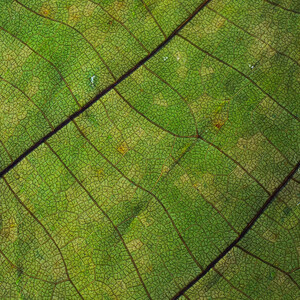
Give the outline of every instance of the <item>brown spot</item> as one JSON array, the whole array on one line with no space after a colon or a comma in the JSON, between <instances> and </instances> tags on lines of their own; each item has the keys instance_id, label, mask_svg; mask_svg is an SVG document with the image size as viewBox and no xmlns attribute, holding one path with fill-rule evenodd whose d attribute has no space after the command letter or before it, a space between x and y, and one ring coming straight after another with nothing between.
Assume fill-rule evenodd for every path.
<instances>
[{"instance_id":1,"label":"brown spot","mask_svg":"<svg viewBox=\"0 0 300 300\"><path fill-rule=\"evenodd\" d=\"M125 155L129 150L129 148L126 142L123 142L117 149L117 151L123 155Z\"/></svg>"},{"instance_id":2,"label":"brown spot","mask_svg":"<svg viewBox=\"0 0 300 300\"><path fill-rule=\"evenodd\" d=\"M48 4L50 3L44 2L41 7L40 10L40 14L45 17L53 17L53 7L50 7L52 6Z\"/></svg>"},{"instance_id":3,"label":"brown spot","mask_svg":"<svg viewBox=\"0 0 300 300\"><path fill-rule=\"evenodd\" d=\"M46 17L48 17L50 14L50 9L46 8L47 7L42 7L40 11L40 14Z\"/></svg>"},{"instance_id":4,"label":"brown spot","mask_svg":"<svg viewBox=\"0 0 300 300\"><path fill-rule=\"evenodd\" d=\"M214 123L214 126L218 129L220 129L225 123L226 122L218 121Z\"/></svg>"}]
</instances>

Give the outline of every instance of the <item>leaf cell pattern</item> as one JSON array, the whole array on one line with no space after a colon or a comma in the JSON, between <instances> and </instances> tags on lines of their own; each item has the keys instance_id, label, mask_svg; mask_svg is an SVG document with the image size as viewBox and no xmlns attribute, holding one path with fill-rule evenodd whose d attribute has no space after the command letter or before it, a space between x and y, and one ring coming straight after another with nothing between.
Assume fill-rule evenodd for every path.
<instances>
[{"instance_id":1,"label":"leaf cell pattern","mask_svg":"<svg viewBox=\"0 0 300 300\"><path fill-rule=\"evenodd\" d=\"M63 1L1 0L0 29L0 254L0 299L278 299L296 299L300 297L299 238L300 191L299 186L299 85L300 72L299 21L300 7L297 1L281 0L205 0L147 0Z\"/></svg>"}]
</instances>

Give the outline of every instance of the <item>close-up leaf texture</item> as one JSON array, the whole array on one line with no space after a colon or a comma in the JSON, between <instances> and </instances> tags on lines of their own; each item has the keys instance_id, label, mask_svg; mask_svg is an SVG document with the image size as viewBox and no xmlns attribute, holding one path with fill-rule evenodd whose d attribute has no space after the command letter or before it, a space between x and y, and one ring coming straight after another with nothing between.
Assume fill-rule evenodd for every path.
<instances>
[{"instance_id":1,"label":"close-up leaf texture","mask_svg":"<svg viewBox=\"0 0 300 300\"><path fill-rule=\"evenodd\" d=\"M300 174L299 170L300 150L300 0L0 0L0 299L128 299L179 300L250 299L277 300L300 299Z\"/></svg>"}]
</instances>

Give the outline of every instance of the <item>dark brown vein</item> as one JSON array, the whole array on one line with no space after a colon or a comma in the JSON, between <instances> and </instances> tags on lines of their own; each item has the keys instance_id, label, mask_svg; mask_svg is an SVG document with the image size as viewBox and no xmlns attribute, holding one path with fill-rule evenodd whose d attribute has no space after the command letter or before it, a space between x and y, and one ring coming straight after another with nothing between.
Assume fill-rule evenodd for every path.
<instances>
[{"instance_id":1,"label":"dark brown vein","mask_svg":"<svg viewBox=\"0 0 300 300\"><path fill-rule=\"evenodd\" d=\"M300 269L300 267L298 267L293 269L288 273L290 274Z\"/></svg>"},{"instance_id":2,"label":"dark brown vein","mask_svg":"<svg viewBox=\"0 0 300 300\"><path fill-rule=\"evenodd\" d=\"M23 91L15 85L7 80L0 76L0 80L4 81L5 82L10 85L17 90L23 95L27 98L28 101L34 105L43 116L44 118L47 122L49 126L53 131L54 129L54 127L53 126L46 115L45 114L33 100Z\"/></svg>"},{"instance_id":3,"label":"dark brown vein","mask_svg":"<svg viewBox=\"0 0 300 300\"><path fill-rule=\"evenodd\" d=\"M287 276L288 276L291 281L300 289L300 285L295 281L289 273L276 266L254 254L242 247L238 245L234 246L240 249L240 250L244 252L248 255L251 256L265 264L270 266L275 269L276 269Z\"/></svg>"},{"instance_id":4,"label":"dark brown vein","mask_svg":"<svg viewBox=\"0 0 300 300\"><path fill-rule=\"evenodd\" d=\"M226 278L225 275L224 275L219 271L215 268L212 269L227 282L230 286L241 294L245 296L246 298L251 299L253 299L241 290L232 284L231 281Z\"/></svg>"},{"instance_id":5,"label":"dark brown vein","mask_svg":"<svg viewBox=\"0 0 300 300\"><path fill-rule=\"evenodd\" d=\"M208 144L217 150L232 161L235 165L239 166L249 177L253 180L269 195L270 195L270 192L263 186L261 182L257 179L244 167L235 159L225 152L218 146L211 142L201 137L199 137L202 141Z\"/></svg>"},{"instance_id":6,"label":"dark brown vein","mask_svg":"<svg viewBox=\"0 0 300 300\"><path fill-rule=\"evenodd\" d=\"M79 108L81 108L81 107L78 101L74 95L68 84L57 67L49 60L47 59L37 52L27 44L20 39L16 36L8 31L2 27L0 25L0 29L2 30L11 36L15 39L17 40L34 53L42 59L46 61L53 67L60 77L63 82L64 82L66 86L73 98Z\"/></svg>"},{"instance_id":7,"label":"dark brown vein","mask_svg":"<svg viewBox=\"0 0 300 300\"><path fill-rule=\"evenodd\" d=\"M292 166L292 164L288 158L286 156L272 141L265 135L261 132L260 132L262 135L271 146L283 157L290 166Z\"/></svg>"},{"instance_id":8,"label":"dark brown vein","mask_svg":"<svg viewBox=\"0 0 300 300\"><path fill-rule=\"evenodd\" d=\"M169 219L178 236L193 260L200 269L203 270L202 266L200 264L195 257L183 238L174 221L170 214L163 203L162 202L154 193L138 184L125 175L122 171L107 158L92 142L88 139L84 133L80 128L74 120L73 122L74 124L81 135L100 156L111 166L125 179L132 184L141 190L152 196L160 205Z\"/></svg>"},{"instance_id":9,"label":"dark brown vein","mask_svg":"<svg viewBox=\"0 0 300 300\"><path fill-rule=\"evenodd\" d=\"M126 25L115 17L99 3L95 2L91 0L88 0L92 3L93 3L99 7L108 15L115 21L118 23L131 35L148 54L150 53L149 51L144 45L129 29Z\"/></svg>"},{"instance_id":10,"label":"dark brown vein","mask_svg":"<svg viewBox=\"0 0 300 300\"><path fill-rule=\"evenodd\" d=\"M245 236L268 207L280 192L292 178L298 170L300 166L300 161L285 178L282 182L273 192L268 198L260 209L251 220L243 230L238 238L236 239L217 257L198 275L179 291L172 299L177 299L184 294L187 290L193 286L211 270L229 251L239 243L241 239Z\"/></svg>"},{"instance_id":11,"label":"dark brown vein","mask_svg":"<svg viewBox=\"0 0 300 300\"><path fill-rule=\"evenodd\" d=\"M154 16L149 8L144 1L145 0L140 0L143 4L146 9L156 24L166 40L167 38L167 37L165 33L160 25Z\"/></svg>"},{"instance_id":12,"label":"dark brown vein","mask_svg":"<svg viewBox=\"0 0 300 300\"><path fill-rule=\"evenodd\" d=\"M163 127L150 119L144 114L141 112L128 101L117 89L118 88L114 88L114 90L123 101L132 109L140 115L149 122L158 128L165 132L166 132L175 137L182 138L196 138L199 136L197 135L179 135Z\"/></svg>"},{"instance_id":13,"label":"dark brown vein","mask_svg":"<svg viewBox=\"0 0 300 300\"><path fill-rule=\"evenodd\" d=\"M96 206L106 218L112 226L119 237L133 265L141 283L149 299L151 299L148 289L147 289L139 271L135 262L124 240L122 235L117 227L109 216L102 208L90 193L78 179L68 166L66 165L60 157L54 150L46 141L45 143L52 152L58 159L60 162L64 167L71 175L80 186L85 192L93 202Z\"/></svg>"},{"instance_id":14,"label":"dark brown vein","mask_svg":"<svg viewBox=\"0 0 300 300\"><path fill-rule=\"evenodd\" d=\"M293 242L293 244L295 247L295 253L299 252L297 250L297 248L295 242L289 229L285 227L281 224L278 221L268 214L267 210L264 214L265 217L269 219L273 222L275 223L285 231L287 231L287 233L290 237ZM279 202L283 202L288 208L288 205L282 200L280 196L277 197L277 198ZM255 209L246 202L248 201L245 201L245 203L249 208L250 206L251 210L255 212ZM297 259L299 262L298 256ZM291 181L293 179L292 177ZM252 230L255 231L255 229Z\"/></svg>"},{"instance_id":15,"label":"dark brown vein","mask_svg":"<svg viewBox=\"0 0 300 300\"><path fill-rule=\"evenodd\" d=\"M3 179L9 189L14 196L20 204L30 215L42 228L47 235L50 239L58 251L61 257L65 270L66 275L68 280L74 288L81 299L85 299L83 297L73 282L69 275L68 269L63 255L58 245L47 229L43 224L33 213L21 200L9 184L5 177L3 177Z\"/></svg>"},{"instance_id":16,"label":"dark brown vein","mask_svg":"<svg viewBox=\"0 0 300 300\"><path fill-rule=\"evenodd\" d=\"M269 195L270 195L270 193L254 176L250 173L236 160L230 156L219 147L214 144L211 142L199 136L198 137L199 139L211 146L217 150L232 161L238 166L253 180ZM212 203L207 200L197 187L195 187L196 189L207 203L209 203L220 215L227 223L235 233L239 234L236 230L222 214ZM284 227L275 220L272 218L267 214L266 214L271 220L278 224L278 226L279 226L288 231L289 235L290 234L289 230ZM183 155L177 160L175 160L171 155L171 157L174 161L175 164L177 164L182 167L178 162L182 159ZM193 186L194 186L190 177L191 176L188 176ZM195 143L191 145L194 147ZM190 147L188 149L192 147L190 145ZM274 145L275 149L278 149L275 147ZM186 153L187 152L183 153L186 154ZM247 202L246 205L248 205Z\"/></svg>"},{"instance_id":17,"label":"dark brown vein","mask_svg":"<svg viewBox=\"0 0 300 300\"><path fill-rule=\"evenodd\" d=\"M289 236L290 236L292 243L293 244L297 259L298 265L299 263L299 257L298 253L297 244L293 237L291 232L289 231L291 230L285 227L281 224L275 219L272 217L266 212L265 211L265 216L271 220L273 222L277 224L277 226L282 228L282 230L286 231ZM281 201L281 197L279 196L278 195L278 200Z\"/></svg>"},{"instance_id":18,"label":"dark brown vein","mask_svg":"<svg viewBox=\"0 0 300 300\"><path fill-rule=\"evenodd\" d=\"M207 202L221 217L234 232L239 236L239 233L227 219L218 208L203 195L198 187L194 185L194 184L190 176L188 175L189 180L193 188L198 192L205 202ZM187 173L183 166L182 167L178 160L176 161L171 155L171 157L174 161L179 166Z\"/></svg>"},{"instance_id":19,"label":"dark brown vein","mask_svg":"<svg viewBox=\"0 0 300 300\"><path fill-rule=\"evenodd\" d=\"M76 32L88 43L99 58L105 66L110 74L115 81L117 79L103 58L97 50L89 40L77 29L62 21L56 20L51 18L47 16L42 15L38 13L32 9L28 7L19 1L17 0L14 1L16 2L24 8L31 12L32 13L39 16L40 17L47 19L65 26Z\"/></svg>"},{"instance_id":20,"label":"dark brown vein","mask_svg":"<svg viewBox=\"0 0 300 300\"><path fill-rule=\"evenodd\" d=\"M56 285L65 281L67 280L57 281L59 282L54 282L37 277L29 274L23 271L22 270L22 274L23 274L28 277L34 279L47 283L51 284ZM4 258L10 265L13 269L18 270L18 266L15 265L5 254L1 249L0 252L0 253Z\"/></svg>"},{"instance_id":21,"label":"dark brown vein","mask_svg":"<svg viewBox=\"0 0 300 300\"><path fill-rule=\"evenodd\" d=\"M256 39L260 41L267 46L272 50L277 53L283 56L284 56L292 61L297 65L300 66L299 62L297 61L293 58L283 52L279 51L273 47L265 41L259 37L250 32L244 28L237 24L220 13L214 9L209 6L207 6L207 8L224 19L229 23L233 25L237 28L251 36Z\"/></svg>"},{"instance_id":22,"label":"dark brown vein","mask_svg":"<svg viewBox=\"0 0 300 300\"><path fill-rule=\"evenodd\" d=\"M214 209L217 211L217 212L223 219L232 230L239 236L239 233L227 219L217 207L205 197L197 187L195 187L195 188L199 193L204 200L205 201Z\"/></svg>"},{"instance_id":23,"label":"dark brown vein","mask_svg":"<svg viewBox=\"0 0 300 300\"><path fill-rule=\"evenodd\" d=\"M277 7L282 9L296 14L300 14L300 12L297 11L292 9L287 8L279 4L269 0L263 0L268 3L269 3L269 4Z\"/></svg>"},{"instance_id":24,"label":"dark brown vein","mask_svg":"<svg viewBox=\"0 0 300 300\"><path fill-rule=\"evenodd\" d=\"M283 187L291 178L288 178L284 180L284 182L280 185L282 185L279 189L279 190L277 193L278 187L275 191L275 192L268 198L267 203L271 197L270 203L276 195L274 196L273 197L274 193L278 194ZM252 221L246 226L251 227L245 232L244 236L247 233L259 217L261 215L255 215L253 223ZM41 143L46 142L47 139L51 137L54 133L53 134L49 136L45 139L40 143L34 148L30 151L16 163L13 165L15 165L22 159L40 145ZM129 75L140 66L136 66L134 70L128 72L128 75L126 75L120 82L120 79L117 80L118 83L115 83L112 88L108 89L108 91L104 93L106 93L110 90L116 85L123 80ZM101 96L97 95L95 99L99 96L99 98L96 100L86 108L82 110L79 111L79 112L73 119L84 111L95 102L102 97L103 93ZM55 133L63 127L67 125L72 119L68 118L67 123L64 123L64 125L57 129L54 130L56 130ZM268 205L264 208L261 208L264 210L260 213L262 214L263 212L269 204L266 204ZM205 273L202 277L207 273L205 268L205 270L201 273L203 274L205 271ZM223 255L223 256L227 254L227 253L233 246ZM6 172L5 173L1 172L1 176L3 176ZM148 59L152 57L150 56L153 54L150 54ZM216 262L213 264L215 265L221 258ZM8 169L7 173L9 171ZM297 169L299 166L298 164L298 166ZM10 168L11 169L13 166Z\"/></svg>"},{"instance_id":25,"label":"dark brown vein","mask_svg":"<svg viewBox=\"0 0 300 300\"><path fill-rule=\"evenodd\" d=\"M185 98L181 95L177 89L176 89L164 79L161 77L156 73L145 65L143 67L153 75L156 77L163 83L176 93L183 101L187 106L193 119L196 132L196 135L199 135L196 119L193 111L191 107Z\"/></svg>"},{"instance_id":26,"label":"dark brown vein","mask_svg":"<svg viewBox=\"0 0 300 300\"><path fill-rule=\"evenodd\" d=\"M108 110L105 104L102 100L103 99L99 99L99 100L101 103L104 109L106 116L111 123L119 133L123 141L125 141L125 139L122 132L118 127L114 121L110 116L108 112Z\"/></svg>"},{"instance_id":27,"label":"dark brown vein","mask_svg":"<svg viewBox=\"0 0 300 300\"><path fill-rule=\"evenodd\" d=\"M1 139L0 142L1 144L8 156L11 161L12 163L13 161L13 159L11 155L5 146L5 145L2 141Z\"/></svg>"},{"instance_id":28,"label":"dark brown vein","mask_svg":"<svg viewBox=\"0 0 300 300\"><path fill-rule=\"evenodd\" d=\"M107 87L98 94L78 110L71 115L65 120L61 123L52 131L43 137L24 152L10 164L4 169L0 173L0 178L2 177L13 168L28 155L60 130L70 123L71 121L84 112L101 98L113 89L144 64L171 41L177 33L185 27L205 6L213 0L205 0L200 4L188 18L184 21L171 33L167 39L166 39L160 44L149 54L140 61L119 78L112 84Z\"/></svg>"},{"instance_id":29,"label":"dark brown vein","mask_svg":"<svg viewBox=\"0 0 300 300\"><path fill-rule=\"evenodd\" d=\"M187 155L197 143L200 140L198 139L197 139L184 150L176 160L172 155L171 157L174 162L173 163L170 167L168 172L167 174L171 172L171 170L178 164L179 166L179 162L186 156L184 155Z\"/></svg>"},{"instance_id":30,"label":"dark brown vein","mask_svg":"<svg viewBox=\"0 0 300 300\"><path fill-rule=\"evenodd\" d=\"M262 88L253 80L247 75L242 72L233 66L229 64L223 60L215 56L197 45L182 35L178 33L177 35L184 40L193 46L197 49L214 59L225 65L238 73L249 81L262 92L271 99L280 107L295 119L298 121L300 121L300 119L281 104Z\"/></svg>"}]
</instances>

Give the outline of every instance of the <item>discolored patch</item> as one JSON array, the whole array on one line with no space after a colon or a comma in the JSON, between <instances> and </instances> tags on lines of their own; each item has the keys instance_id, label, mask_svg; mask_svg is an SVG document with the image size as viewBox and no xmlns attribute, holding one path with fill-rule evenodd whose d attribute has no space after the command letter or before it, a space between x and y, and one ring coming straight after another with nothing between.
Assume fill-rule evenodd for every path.
<instances>
[{"instance_id":1,"label":"discolored patch","mask_svg":"<svg viewBox=\"0 0 300 300\"><path fill-rule=\"evenodd\" d=\"M121 144L117 149L117 151L123 155L125 155L129 150L129 148L126 142L122 142Z\"/></svg>"}]
</instances>

